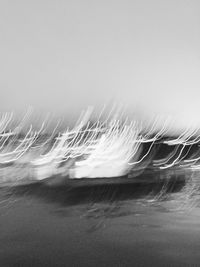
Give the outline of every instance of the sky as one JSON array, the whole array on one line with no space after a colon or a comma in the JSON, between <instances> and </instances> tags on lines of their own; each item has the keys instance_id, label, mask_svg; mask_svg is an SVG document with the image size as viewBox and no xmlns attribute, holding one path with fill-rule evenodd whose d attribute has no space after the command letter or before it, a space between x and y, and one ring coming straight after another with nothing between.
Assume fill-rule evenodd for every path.
<instances>
[{"instance_id":1,"label":"sky","mask_svg":"<svg viewBox=\"0 0 200 267\"><path fill-rule=\"evenodd\" d=\"M163 119L170 115L174 120L174 129L181 129L190 126L200 127L200 18L200 0L170 0L166 1L158 0L104 0L98 1L92 0L38 0L30 1L26 0L10 1L0 0L0 111L14 110L19 113L32 105L38 113L52 112L58 116L75 116L84 108L89 105L93 105L97 109L113 101L124 105L129 115L137 114L147 119L159 114Z\"/></svg>"}]
</instances>

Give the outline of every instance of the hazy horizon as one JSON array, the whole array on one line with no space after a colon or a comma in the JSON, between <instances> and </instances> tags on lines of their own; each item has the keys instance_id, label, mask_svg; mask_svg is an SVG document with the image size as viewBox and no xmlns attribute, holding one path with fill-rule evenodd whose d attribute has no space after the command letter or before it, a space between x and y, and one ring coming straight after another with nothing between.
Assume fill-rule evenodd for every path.
<instances>
[{"instance_id":1,"label":"hazy horizon","mask_svg":"<svg viewBox=\"0 0 200 267\"><path fill-rule=\"evenodd\" d=\"M39 1L17 1L1 2L0 7L0 29L1 33L0 52L0 86L1 90L0 105L0 112L13 110L19 115L31 105L37 110L37 114L51 112L57 116L77 118L81 110L92 104L98 111L106 102L115 101L124 105L130 118L134 113L147 120L159 114L162 118L171 116L175 122L173 128L177 130L189 126L200 127L199 106L200 90L200 36L199 32L200 22L200 2L195 0L185 1L160 1L156 0L150 1L145 0L141 1L79 1L53 1L41 0Z\"/></svg>"}]
</instances>

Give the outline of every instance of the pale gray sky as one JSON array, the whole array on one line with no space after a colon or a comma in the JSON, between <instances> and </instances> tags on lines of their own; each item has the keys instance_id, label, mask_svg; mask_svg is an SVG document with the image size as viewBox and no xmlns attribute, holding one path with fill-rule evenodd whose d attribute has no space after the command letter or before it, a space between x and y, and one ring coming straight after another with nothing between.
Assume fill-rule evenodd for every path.
<instances>
[{"instance_id":1,"label":"pale gray sky","mask_svg":"<svg viewBox=\"0 0 200 267\"><path fill-rule=\"evenodd\" d=\"M90 0L38 0L30 1L0 0L0 110L17 109L23 110L30 105L42 109L65 114L76 113L88 104L97 106L101 106L106 101L113 98L124 103L130 111L139 110L147 115L159 113L164 116L170 114L177 118L185 125L191 122L200 125L200 0L194 0L128 0L104 0L98 1Z\"/></svg>"}]
</instances>

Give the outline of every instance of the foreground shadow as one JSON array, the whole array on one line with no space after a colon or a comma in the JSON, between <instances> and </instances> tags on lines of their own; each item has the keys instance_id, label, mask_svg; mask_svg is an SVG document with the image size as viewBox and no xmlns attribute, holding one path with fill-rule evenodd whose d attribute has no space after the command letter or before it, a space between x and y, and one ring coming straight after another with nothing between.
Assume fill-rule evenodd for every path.
<instances>
[{"instance_id":1,"label":"foreground shadow","mask_svg":"<svg viewBox=\"0 0 200 267\"><path fill-rule=\"evenodd\" d=\"M20 185L9 189L8 194L12 194L16 197L31 197L40 199L46 202L51 202L59 204L59 205L68 206L83 204L88 203L93 203L104 202L109 203L126 200L137 199L145 198L149 196L156 197L156 195L161 194L161 193L166 195L169 193L179 192L186 184L186 180L184 175L180 175L178 178L173 176L167 180L163 179L150 180L135 179L131 179L132 181L124 179L122 180L119 179L116 184L116 180L112 183L112 178L109 178L110 182L103 182L103 178L101 184L99 181L96 185L94 180L91 184L87 179L80 184L75 182L71 183L60 184L55 186L50 186L45 183L38 183L26 185Z\"/></svg>"}]
</instances>

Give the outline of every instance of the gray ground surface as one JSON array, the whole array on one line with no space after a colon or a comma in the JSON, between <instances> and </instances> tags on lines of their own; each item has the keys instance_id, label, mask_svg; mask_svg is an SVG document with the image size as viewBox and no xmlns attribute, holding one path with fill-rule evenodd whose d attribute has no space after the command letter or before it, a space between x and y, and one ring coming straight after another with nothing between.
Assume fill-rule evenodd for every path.
<instances>
[{"instance_id":1,"label":"gray ground surface","mask_svg":"<svg viewBox=\"0 0 200 267\"><path fill-rule=\"evenodd\" d=\"M191 209L190 205L184 205L185 199L180 187L172 193L167 194L163 199L157 199L160 188L149 186L129 185L109 187L109 184L99 188L89 187L73 189L66 186L52 187L33 184L10 189L0 188L0 266L78 266L195 266L199 266L200 258L200 210L198 206Z\"/></svg>"}]
</instances>

